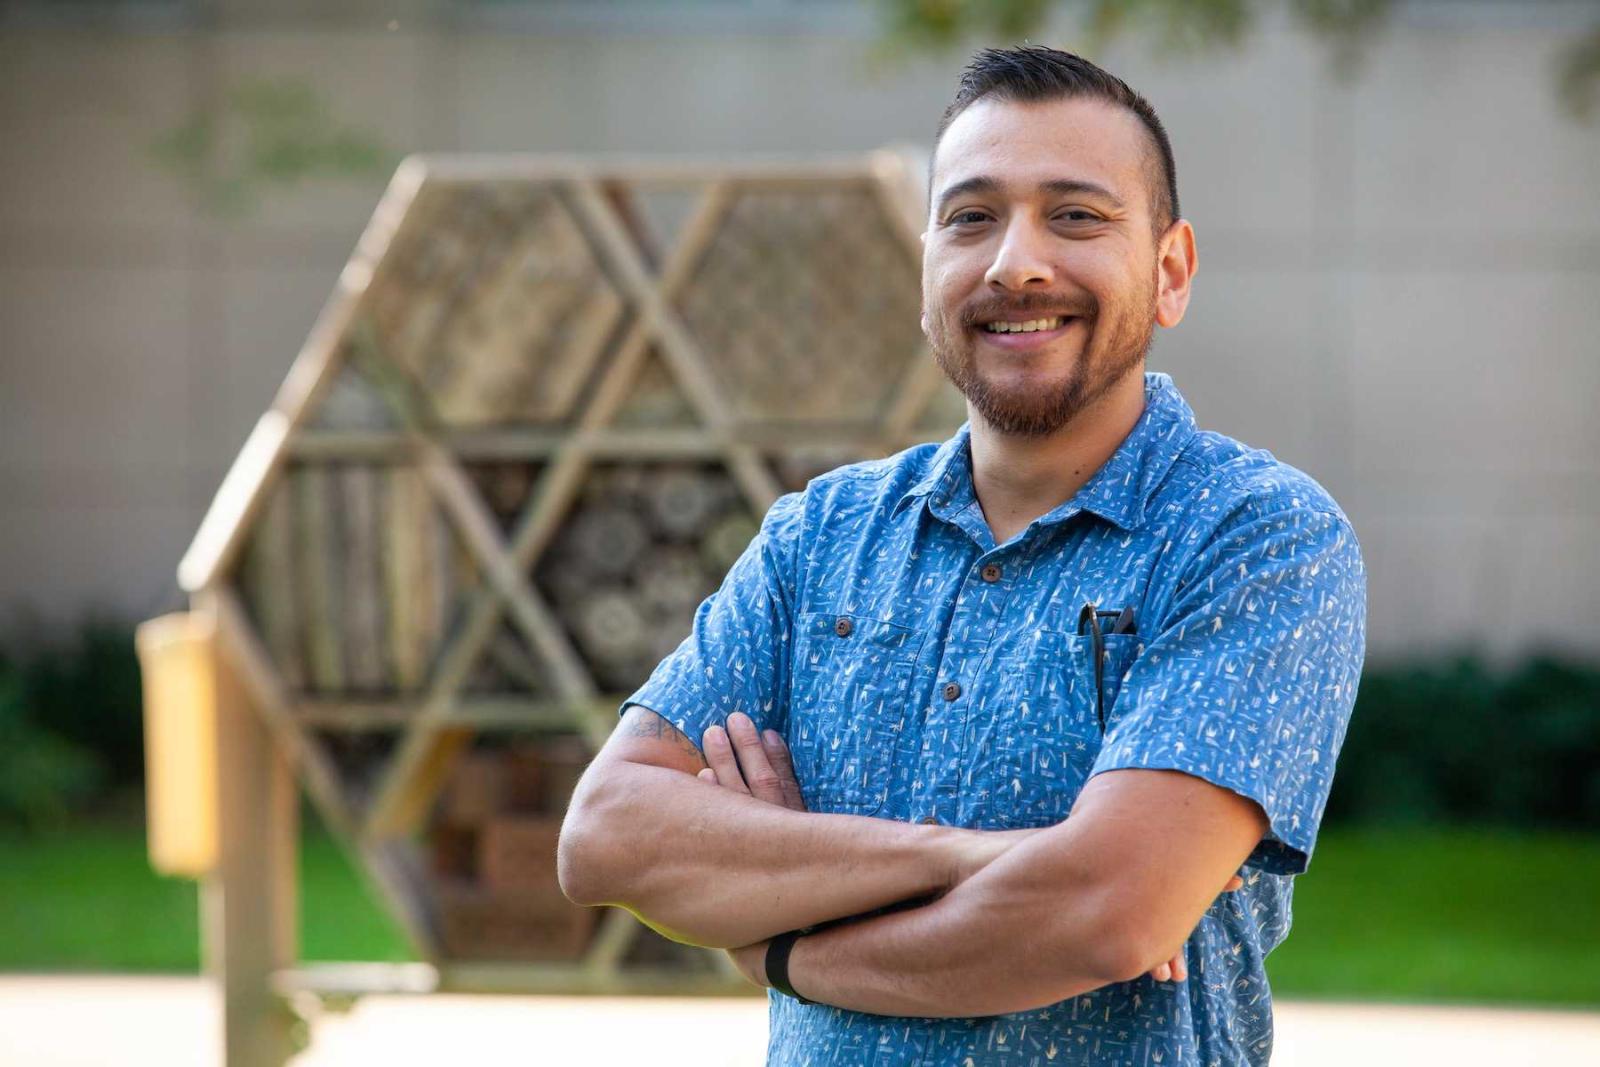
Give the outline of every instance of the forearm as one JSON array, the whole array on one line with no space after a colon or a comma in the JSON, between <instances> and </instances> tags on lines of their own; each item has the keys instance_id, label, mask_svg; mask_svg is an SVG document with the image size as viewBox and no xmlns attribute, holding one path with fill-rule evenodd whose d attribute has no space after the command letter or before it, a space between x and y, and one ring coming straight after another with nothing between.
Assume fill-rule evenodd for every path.
<instances>
[{"instance_id":1,"label":"forearm","mask_svg":"<svg viewBox=\"0 0 1600 1067\"><path fill-rule=\"evenodd\" d=\"M958 877L960 837L973 832L856 816L804 813L767 803L666 768L627 763L579 786L562 833L559 859L564 889L583 904L615 904L632 910L671 937L708 947L740 947L787 930L866 912L892 903L944 891Z\"/></svg>"},{"instance_id":2,"label":"forearm","mask_svg":"<svg viewBox=\"0 0 1600 1067\"><path fill-rule=\"evenodd\" d=\"M921 1017L961 1017L1001 1014L1035 1009L1143 973L1127 948L1127 936L1105 917L1114 913L1103 891L1091 882L1030 880L1026 874L1028 846L1023 844L931 904L833 928L799 939L790 955L789 974L794 989L809 999L867 1013Z\"/></svg>"},{"instance_id":3,"label":"forearm","mask_svg":"<svg viewBox=\"0 0 1600 1067\"><path fill-rule=\"evenodd\" d=\"M865 1012L940 1017L1003 1014L1046 1006L1111 983L1134 980L1180 949L1270 827L1265 813L1251 800L1179 771L1125 769L1097 775L1083 789L1068 819L1018 844L928 907L868 919L800 939L790 957L789 977L796 991L810 999Z\"/></svg>"}]
</instances>

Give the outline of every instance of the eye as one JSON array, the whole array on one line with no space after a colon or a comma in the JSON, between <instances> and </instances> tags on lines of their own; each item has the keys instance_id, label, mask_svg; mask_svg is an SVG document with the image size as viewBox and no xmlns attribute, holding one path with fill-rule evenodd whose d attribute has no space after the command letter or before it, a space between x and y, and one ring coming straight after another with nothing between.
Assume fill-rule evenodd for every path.
<instances>
[{"instance_id":1,"label":"eye","mask_svg":"<svg viewBox=\"0 0 1600 1067\"><path fill-rule=\"evenodd\" d=\"M1078 223L1099 221L1099 216L1092 212L1084 209L1069 209L1058 214L1056 218L1065 221Z\"/></svg>"},{"instance_id":2,"label":"eye","mask_svg":"<svg viewBox=\"0 0 1600 1067\"><path fill-rule=\"evenodd\" d=\"M947 224L952 225L968 225L983 221L988 218L987 214L978 210L965 210L950 217Z\"/></svg>"}]
</instances>

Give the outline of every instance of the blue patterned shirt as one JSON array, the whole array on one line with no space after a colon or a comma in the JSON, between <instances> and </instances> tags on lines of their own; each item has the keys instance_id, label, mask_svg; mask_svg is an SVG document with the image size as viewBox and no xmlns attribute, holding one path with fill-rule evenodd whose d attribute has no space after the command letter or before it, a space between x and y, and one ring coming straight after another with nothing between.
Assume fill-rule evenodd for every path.
<instances>
[{"instance_id":1,"label":"blue patterned shirt","mask_svg":"<svg viewBox=\"0 0 1600 1067\"><path fill-rule=\"evenodd\" d=\"M1307 867L1357 687L1365 646L1365 574L1350 521L1316 481L1270 454L1198 427L1169 374L1146 371L1146 410L1114 454L1074 496L997 546L973 492L967 426L949 440L833 471L774 503L750 547L696 614L692 633L627 702L652 708L693 739L737 709L788 739L808 809L997 830L1062 822L1090 776L1123 767L1181 770L1258 802L1271 828L1246 863L1244 888L1216 900L1185 945L1188 980L1160 983L1146 976L1023 1013L953 1020L889 1017L800 1002L769 990L769 1065L1266 1065L1272 1045L1271 997L1263 960L1289 931L1292 877ZM1102 691L1096 698L1093 636L1078 629L1085 602L1107 611L1132 607L1136 632L1112 634L1113 617L1104 616Z\"/></svg>"}]
</instances>

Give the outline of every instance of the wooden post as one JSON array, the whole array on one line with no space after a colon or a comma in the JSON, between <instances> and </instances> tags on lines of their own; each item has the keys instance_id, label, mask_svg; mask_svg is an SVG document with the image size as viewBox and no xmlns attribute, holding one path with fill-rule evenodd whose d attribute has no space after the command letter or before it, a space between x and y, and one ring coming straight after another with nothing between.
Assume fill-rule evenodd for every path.
<instances>
[{"instance_id":1,"label":"wooden post","mask_svg":"<svg viewBox=\"0 0 1600 1067\"><path fill-rule=\"evenodd\" d=\"M268 730L231 663L226 640L216 643L217 740L219 853L216 870L203 880L201 896L204 971L218 983L223 1015L223 1062L226 1067L284 1067L294 1052L294 1015L272 989L272 973L292 966L297 958L298 910L297 881L298 799L293 767Z\"/></svg>"}]
</instances>

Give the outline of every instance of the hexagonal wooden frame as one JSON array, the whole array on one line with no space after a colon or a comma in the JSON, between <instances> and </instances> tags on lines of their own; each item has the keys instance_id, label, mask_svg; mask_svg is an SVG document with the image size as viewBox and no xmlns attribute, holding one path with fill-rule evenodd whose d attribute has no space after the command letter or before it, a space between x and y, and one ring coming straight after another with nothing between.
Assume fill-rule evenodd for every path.
<instances>
[{"instance_id":1,"label":"hexagonal wooden frame","mask_svg":"<svg viewBox=\"0 0 1600 1067\"><path fill-rule=\"evenodd\" d=\"M181 585L218 619L229 654L278 744L290 755L325 822L348 847L421 956L438 960L440 941L428 908L422 864L408 835L419 828L452 763L479 729L578 728L597 749L611 731L620 694L601 694L530 576L595 460L695 457L721 461L758 515L781 493L767 458L816 448L816 433L804 426L762 427L738 420L674 304L738 194L748 190L868 190L907 256L920 264L921 168L905 154L882 152L847 159L743 164L579 159L568 157L414 157L400 167L270 410L262 416L219 491L178 571ZM364 296L419 194L435 184L542 182L559 190L603 271L636 316L615 345L579 354L595 365L596 383L562 428L440 429L397 402L392 430L327 430L312 420L353 349L384 357L362 318ZM357 704L301 699L286 686L230 580L264 499L291 460L384 459L413 463L484 576L418 701ZM744 984L720 952L721 977L624 975L620 963L642 925L618 908L608 914L582 963L575 965L458 965L445 969L454 988L726 990ZM943 376L924 350L908 353L891 401L873 425L827 429L828 449L867 458L922 440ZM506 617L546 667L556 700L465 701L460 687ZM329 757L308 728L401 728L401 739L365 812L352 807ZM546 464L509 536L504 536L462 464L468 456L541 460ZM653 351L659 353L699 424L693 429L633 429L614 424ZM653 270L628 197L654 190L690 190L694 207Z\"/></svg>"}]
</instances>

